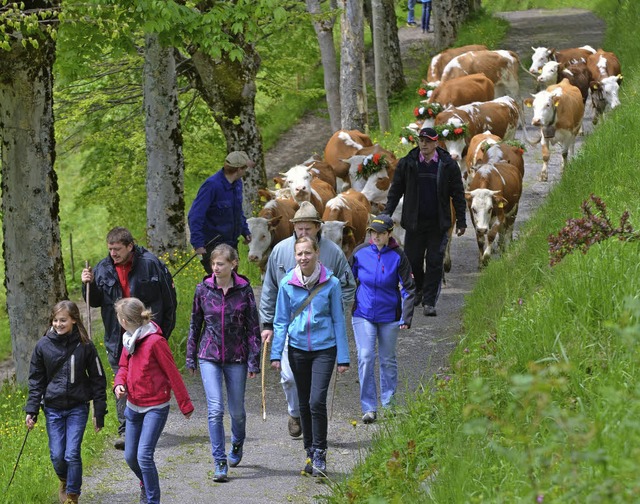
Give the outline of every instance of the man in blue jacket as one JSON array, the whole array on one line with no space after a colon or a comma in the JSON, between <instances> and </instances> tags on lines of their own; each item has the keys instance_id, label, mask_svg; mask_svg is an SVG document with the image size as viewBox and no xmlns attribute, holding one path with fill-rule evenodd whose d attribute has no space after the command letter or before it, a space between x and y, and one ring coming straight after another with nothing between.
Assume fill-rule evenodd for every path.
<instances>
[{"instance_id":1,"label":"man in blue jacket","mask_svg":"<svg viewBox=\"0 0 640 504\"><path fill-rule=\"evenodd\" d=\"M226 158L222 169L207 179L200 188L188 214L188 220L190 231L190 241L196 253L202 255L202 264L207 273L211 276L210 254L218 244L225 243L237 249L239 236L243 236L248 244L251 240L251 236L242 207L243 193L242 177L246 174L246 170L255 165L244 151L232 151Z\"/></svg>"}]
</instances>

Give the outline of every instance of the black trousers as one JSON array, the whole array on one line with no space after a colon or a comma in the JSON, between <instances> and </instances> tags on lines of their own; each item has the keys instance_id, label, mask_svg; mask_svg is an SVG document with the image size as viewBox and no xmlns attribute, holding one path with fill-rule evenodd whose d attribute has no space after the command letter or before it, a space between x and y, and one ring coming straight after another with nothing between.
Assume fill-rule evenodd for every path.
<instances>
[{"instance_id":1,"label":"black trousers","mask_svg":"<svg viewBox=\"0 0 640 504\"><path fill-rule=\"evenodd\" d=\"M443 273L443 264L448 238L447 230L442 231L437 221L424 221L419 224L417 230L406 232L404 249L411 266L416 286L416 290L418 297L422 292L422 304L435 307L440 291Z\"/></svg>"},{"instance_id":2,"label":"black trousers","mask_svg":"<svg viewBox=\"0 0 640 504\"><path fill-rule=\"evenodd\" d=\"M206 246L206 251L201 257L201 261L200 261L208 275L211 275L213 272L211 267L210 260L211 253L215 248L218 245L225 243L220 237ZM228 243L235 249L238 250L238 243L236 240L235 244Z\"/></svg>"},{"instance_id":3,"label":"black trousers","mask_svg":"<svg viewBox=\"0 0 640 504\"><path fill-rule=\"evenodd\" d=\"M312 449L327 449L327 433L328 427L327 404L327 394L336 359L337 350L335 346L328 349L315 351L305 351L289 346L288 353L289 362L296 384L297 389L304 446L305 450Z\"/></svg>"}]
</instances>

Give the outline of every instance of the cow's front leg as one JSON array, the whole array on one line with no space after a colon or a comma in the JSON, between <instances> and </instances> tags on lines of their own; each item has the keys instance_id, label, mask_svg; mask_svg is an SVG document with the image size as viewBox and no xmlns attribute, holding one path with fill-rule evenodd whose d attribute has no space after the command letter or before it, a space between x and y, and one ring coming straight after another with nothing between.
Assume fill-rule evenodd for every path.
<instances>
[{"instance_id":1,"label":"cow's front leg","mask_svg":"<svg viewBox=\"0 0 640 504\"><path fill-rule=\"evenodd\" d=\"M546 138L543 136L541 141L543 165L538 179L540 181L548 181L548 162L550 158L550 152L548 143Z\"/></svg>"}]
</instances>

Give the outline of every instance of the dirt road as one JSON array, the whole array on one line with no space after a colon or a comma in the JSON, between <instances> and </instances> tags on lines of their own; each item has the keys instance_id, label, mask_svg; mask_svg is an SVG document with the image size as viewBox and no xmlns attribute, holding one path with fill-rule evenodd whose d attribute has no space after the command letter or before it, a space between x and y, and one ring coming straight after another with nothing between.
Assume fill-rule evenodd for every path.
<instances>
[{"instance_id":1,"label":"dirt road","mask_svg":"<svg viewBox=\"0 0 640 504\"><path fill-rule=\"evenodd\" d=\"M299 475L304 455L301 439L291 439L288 434L286 405L277 374L267 369L268 395L267 421L263 422L261 413L260 378L248 381L246 406L248 417L244 459L239 467L230 469L230 481L222 484L211 481L213 467L208 435L206 408L200 378L185 377L197 410L188 422L173 408L156 453L164 503L260 503L313 502L315 496L329 491L329 486L315 479ZM437 306L439 316L427 319L417 310L412 330L401 332L398 345L400 380L399 399L436 373L443 372L461 329L460 315L465 295L472 289L477 275L477 248L471 227L465 236L453 239L453 268ZM525 60L531 55L530 46L572 47L587 44L597 47L601 44L604 28L603 22L585 10L529 11L503 14L513 24L503 48L515 50ZM352 347L352 369L338 379L329 430L328 468L331 478L343 478L365 453L368 441L381 424L361 425L355 351ZM137 482L126 465L121 452L108 450L101 467L92 468L85 477L81 502L107 504L138 502ZM286 136L265 157L271 172L276 172L307 159L313 152L320 152L332 132L325 118L309 115ZM530 148L526 154L526 175L518 221L521 225L540 203L559 176L560 153L554 148L549 168L549 183L536 182L542 161L539 148ZM423 46L428 40L418 29L402 28L401 35L403 47ZM521 74L521 92L524 97L533 89L530 75ZM588 133L591 129L591 112L588 108L583 129ZM230 427L226 419L227 437ZM354 429L352 420L358 420Z\"/></svg>"}]
</instances>

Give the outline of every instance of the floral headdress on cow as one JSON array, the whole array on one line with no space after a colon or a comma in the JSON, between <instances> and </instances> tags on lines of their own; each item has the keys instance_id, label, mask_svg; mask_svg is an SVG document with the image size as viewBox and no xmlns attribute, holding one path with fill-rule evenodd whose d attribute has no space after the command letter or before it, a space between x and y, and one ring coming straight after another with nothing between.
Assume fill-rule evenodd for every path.
<instances>
[{"instance_id":1,"label":"floral headdress on cow","mask_svg":"<svg viewBox=\"0 0 640 504\"><path fill-rule=\"evenodd\" d=\"M448 124L443 125L439 125L434 127L442 141L449 140L454 141L467 136L468 128L466 124L458 125Z\"/></svg>"},{"instance_id":2,"label":"floral headdress on cow","mask_svg":"<svg viewBox=\"0 0 640 504\"><path fill-rule=\"evenodd\" d=\"M418 133L419 128L413 128L410 126L406 126L408 127L404 127L400 133L400 143L404 145L416 144Z\"/></svg>"},{"instance_id":3,"label":"floral headdress on cow","mask_svg":"<svg viewBox=\"0 0 640 504\"><path fill-rule=\"evenodd\" d=\"M357 171L356 176L355 174L356 179L367 178L371 175L381 170L388 169L389 163L386 159L386 155L379 153L375 153L365 157L362 163L358 165Z\"/></svg>"},{"instance_id":4,"label":"floral headdress on cow","mask_svg":"<svg viewBox=\"0 0 640 504\"><path fill-rule=\"evenodd\" d=\"M421 86L420 87L417 92L419 96L423 97L429 97L431 93L436 87L435 85L423 81Z\"/></svg>"},{"instance_id":5,"label":"floral headdress on cow","mask_svg":"<svg viewBox=\"0 0 640 504\"><path fill-rule=\"evenodd\" d=\"M518 140L505 140L498 142L493 142L485 141L481 144L480 148L485 154L489 148L493 145L498 145L502 143L515 147L520 151L520 155L527 151L526 150L524 143Z\"/></svg>"},{"instance_id":6,"label":"floral headdress on cow","mask_svg":"<svg viewBox=\"0 0 640 504\"><path fill-rule=\"evenodd\" d=\"M430 118L434 118L444 109L441 105L437 103L431 103L418 106L414 110L414 116L419 120L425 120Z\"/></svg>"}]
</instances>

